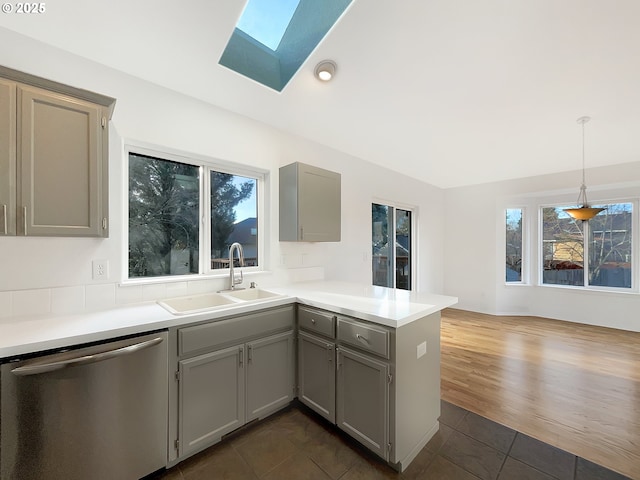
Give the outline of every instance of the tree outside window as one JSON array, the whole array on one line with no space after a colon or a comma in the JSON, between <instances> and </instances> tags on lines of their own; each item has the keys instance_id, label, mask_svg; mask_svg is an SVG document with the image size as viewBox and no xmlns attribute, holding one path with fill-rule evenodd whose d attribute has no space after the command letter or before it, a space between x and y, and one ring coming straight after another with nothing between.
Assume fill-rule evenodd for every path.
<instances>
[{"instance_id":1,"label":"tree outside window","mask_svg":"<svg viewBox=\"0 0 640 480\"><path fill-rule=\"evenodd\" d=\"M575 208L570 206L542 208L542 283L553 285L594 286L618 288L631 288L632 268L632 231L633 203L614 203L599 206L605 209L588 222L576 221L564 212L564 208Z\"/></svg>"},{"instance_id":2,"label":"tree outside window","mask_svg":"<svg viewBox=\"0 0 640 480\"><path fill-rule=\"evenodd\" d=\"M523 210L520 208L506 209L506 220L505 245L506 249L505 268L505 282L512 283L522 282L522 271L523 241Z\"/></svg>"},{"instance_id":3,"label":"tree outside window","mask_svg":"<svg viewBox=\"0 0 640 480\"><path fill-rule=\"evenodd\" d=\"M201 264L209 265L211 269L228 268L228 247L237 241L243 244L247 265L258 266L257 179L215 171L210 166L188 164L130 152L129 157L129 278L195 274L201 273ZM203 170L207 174L202 183L210 193L211 212L204 217L206 222L204 231L210 231L211 255L201 259L205 250L200 233L201 210L205 204L200 175Z\"/></svg>"}]
</instances>

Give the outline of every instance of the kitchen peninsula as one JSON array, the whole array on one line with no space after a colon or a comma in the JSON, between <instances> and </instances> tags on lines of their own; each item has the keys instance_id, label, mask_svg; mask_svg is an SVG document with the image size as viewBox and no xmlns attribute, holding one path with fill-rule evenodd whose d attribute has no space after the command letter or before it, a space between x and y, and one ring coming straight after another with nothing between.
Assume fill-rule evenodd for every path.
<instances>
[{"instance_id":1,"label":"kitchen peninsula","mask_svg":"<svg viewBox=\"0 0 640 480\"><path fill-rule=\"evenodd\" d=\"M172 314L156 302L152 302L101 311L61 316L24 317L3 321L0 325L0 357L3 363L24 355L161 330L169 330L169 365L168 372L169 410L168 467L196 452L221 440L222 433L183 451L178 396L194 392L181 386L180 366L191 366L197 358L208 358L225 349L237 354L241 368L259 353L260 340L278 337L282 345L290 345L293 338L297 338L297 348L286 347L292 352L291 362L297 361L298 375L290 380L294 387L287 396L254 410L256 418L264 418L296 398L338 426L398 470L403 471L439 428L440 400L440 310L456 303L457 298L339 282L312 282L269 288L276 295L179 315ZM317 399L314 382L320 378L315 374L324 371L335 388L330 398ZM190 348L208 336L213 340L209 350L201 345ZM216 332L229 336L226 344ZM289 371L297 370L291 365Z\"/></svg>"}]
</instances>

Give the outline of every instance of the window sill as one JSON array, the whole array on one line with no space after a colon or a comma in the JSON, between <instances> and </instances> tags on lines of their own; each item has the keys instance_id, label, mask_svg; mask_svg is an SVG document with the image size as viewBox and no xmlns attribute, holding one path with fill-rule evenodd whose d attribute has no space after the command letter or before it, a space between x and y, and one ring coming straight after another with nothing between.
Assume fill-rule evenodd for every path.
<instances>
[{"instance_id":1,"label":"window sill","mask_svg":"<svg viewBox=\"0 0 640 480\"><path fill-rule=\"evenodd\" d=\"M144 278L134 278L122 280L118 285L122 287L164 284L218 280L228 280L230 275L229 270L227 270L223 273L182 275L176 276L164 276ZM244 277L251 277L257 275L270 274L270 271L263 270L259 270L255 267L244 267L242 270ZM236 273L241 269L236 266Z\"/></svg>"}]
</instances>

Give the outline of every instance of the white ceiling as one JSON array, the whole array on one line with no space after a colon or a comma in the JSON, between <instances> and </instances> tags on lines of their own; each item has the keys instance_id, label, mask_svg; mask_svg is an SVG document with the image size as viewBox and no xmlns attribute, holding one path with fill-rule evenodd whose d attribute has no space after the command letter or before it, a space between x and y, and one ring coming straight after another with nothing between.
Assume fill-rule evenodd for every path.
<instances>
[{"instance_id":1,"label":"white ceiling","mask_svg":"<svg viewBox=\"0 0 640 480\"><path fill-rule=\"evenodd\" d=\"M277 93L216 64L244 6L244 0L193 0L187 3L165 0L58 0L46 3L47 12L37 15L0 15L0 25L136 76L170 88L444 188L578 169L581 165L581 134L576 119L585 114L593 118L587 125L587 167L640 161L640 0L356 0L281 94ZM333 82L321 85L312 75L315 64L328 57L339 65Z\"/></svg>"}]
</instances>

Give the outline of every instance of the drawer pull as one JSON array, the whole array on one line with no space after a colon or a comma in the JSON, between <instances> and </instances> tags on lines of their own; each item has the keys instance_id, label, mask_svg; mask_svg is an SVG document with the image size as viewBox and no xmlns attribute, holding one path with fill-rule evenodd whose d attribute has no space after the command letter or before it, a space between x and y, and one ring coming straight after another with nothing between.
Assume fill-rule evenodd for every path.
<instances>
[{"instance_id":1,"label":"drawer pull","mask_svg":"<svg viewBox=\"0 0 640 480\"><path fill-rule=\"evenodd\" d=\"M311 318L311 322L314 326L316 324L316 320L313 318Z\"/></svg>"},{"instance_id":2,"label":"drawer pull","mask_svg":"<svg viewBox=\"0 0 640 480\"><path fill-rule=\"evenodd\" d=\"M356 333L356 339L357 339L367 344L370 344L370 341L365 337L358 333Z\"/></svg>"}]
</instances>

